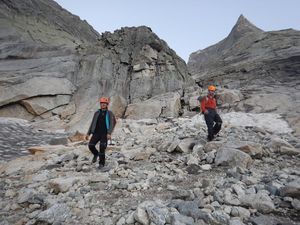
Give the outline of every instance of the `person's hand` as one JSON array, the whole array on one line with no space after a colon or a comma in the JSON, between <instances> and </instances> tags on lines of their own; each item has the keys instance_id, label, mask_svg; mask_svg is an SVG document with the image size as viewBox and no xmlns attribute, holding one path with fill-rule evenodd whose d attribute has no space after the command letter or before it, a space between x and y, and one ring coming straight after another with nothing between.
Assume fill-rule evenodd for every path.
<instances>
[{"instance_id":1,"label":"person's hand","mask_svg":"<svg viewBox=\"0 0 300 225\"><path fill-rule=\"evenodd\" d=\"M110 140L111 140L111 135L109 134L107 134L107 139Z\"/></svg>"},{"instance_id":2,"label":"person's hand","mask_svg":"<svg viewBox=\"0 0 300 225\"><path fill-rule=\"evenodd\" d=\"M86 141L89 141L90 137L90 135L86 135L85 138Z\"/></svg>"}]
</instances>

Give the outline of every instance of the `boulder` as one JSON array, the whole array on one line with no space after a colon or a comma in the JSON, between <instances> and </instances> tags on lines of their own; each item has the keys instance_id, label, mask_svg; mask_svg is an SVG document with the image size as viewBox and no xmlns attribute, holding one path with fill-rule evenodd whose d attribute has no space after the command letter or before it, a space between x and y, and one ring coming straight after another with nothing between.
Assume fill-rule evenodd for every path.
<instances>
[{"instance_id":1,"label":"boulder","mask_svg":"<svg viewBox=\"0 0 300 225\"><path fill-rule=\"evenodd\" d=\"M286 197L294 197L300 199L300 179L296 179L298 180L295 180L287 184L283 187L282 186L279 190L281 196Z\"/></svg>"},{"instance_id":2,"label":"boulder","mask_svg":"<svg viewBox=\"0 0 300 225\"><path fill-rule=\"evenodd\" d=\"M151 201L145 201L138 206L134 214L134 217L136 221L144 225L148 225L152 223L159 225L164 225L166 222L166 220L170 220L169 216L170 216L167 208L161 204L157 202Z\"/></svg>"},{"instance_id":3,"label":"boulder","mask_svg":"<svg viewBox=\"0 0 300 225\"><path fill-rule=\"evenodd\" d=\"M138 103L130 104L127 108L125 114L125 118L132 119L152 118L165 117L178 117L180 112L181 107L180 100L180 94L178 93L168 93L162 95L156 96L148 100Z\"/></svg>"},{"instance_id":4,"label":"boulder","mask_svg":"<svg viewBox=\"0 0 300 225\"><path fill-rule=\"evenodd\" d=\"M243 97L243 96L240 91L241 90L234 89L230 89L222 88L217 90L217 99L218 105L219 103L222 108L226 107L230 107L235 104L239 102L240 102Z\"/></svg>"},{"instance_id":5,"label":"boulder","mask_svg":"<svg viewBox=\"0 0 300 225\"><path fill-rule=\"evenodd\" d=\"M44 77L34 77L22 83L12 86L15 88L7 87L2 87L0 91L0 106L1 106L21 100L29 98L36 96L49 95L69 95L73 94L76 89L74 85L66 78ZM36 100L39 101L41 100Z\"/></svg>"},{"instance_id":6,"label":"boulder","mask_svg":"<svg viewBox=\"0 0 300 225\"><path fill-rule=\"evenodd\" d=\"M50 189L53 189L54 193L58 194L58 193L62 192L63 193L67 192L76 182L80 180L80 178L76 177L70 177L66 178L56 178L49 181L48 185Z\"/></svg>"},{"instance_id":7,"label":"boulder","mask_svg":"<svg viewBox=\"0 0 300 225\"><path fill-rule=\"evenodd\" d=\"M37 221L52 224L60 224L64 222L65 220L71 216L71 211L69 207L66 204L62 203L58 203L51 206L51 207L46 210L39 213L37 217Z\"/></svg>"},{"instance_id":8,"label":"boulder","mask_svg":"<svg viewBox=\"0 0 300 225\"><path fill-rule=\"evenodd\" d=\"M25 107L18 103L14 104L7 105L5 106L0 108L0 117L15 118L24 119L30 121L36 116L32 115L30 112L29 113Z\"/></svg>"},{"instance_id":9,"label":"boulder","mask_svg":"<svg viewBox=\"0 0 300 225\"><path fill-rule=\"evenodd\" d=\"M116 96L112 96L110 99L110 103L109 107L110 109L114 114L117 118L119 118L123 116L125 112L127 104L127 102L125 98L121 96L117 95Z\"/></svg>"},{"instance_id":10,"label":"boulder","mask_svg":"<svg viewBox=\"0 0 300 225\"><path fill-rule=\"evenodd\" d=\"M275 206L272 200L267 194L263 193L258 193L256 194L248 194L241 197L240 198L241 204L247 206L249 206L257 210L262 213L269 213L275 210Z\"/></svg>"},{"instance_id":11,"label":"boulder","mask_svg":"<svg viewBox=\"0 0 300 225\"><path fill-rule=\"evenodd\" d=\"M29 112L34 115L40 115L44 113L60 106L68 104L70 100L71 96L69 95L57 95L53 97L36 97L28 99L23 100L22 99L21 104L24 105L28 112Z\"/></svg>"},{"instance_id":12,"label":"boulder","mask_svg":"<svg viewBox=\"0 0 300 225\"><path fill-rule=\"evenodd\" d=\"M230 166L231 167L239 166L243 168L248 168L252 163L253 162L250 156L247 154L239 150L235 149L234 149L223 148L218 151L217 152L215 160L215 164L218 165Z\"/></svg>"}]
</instances>

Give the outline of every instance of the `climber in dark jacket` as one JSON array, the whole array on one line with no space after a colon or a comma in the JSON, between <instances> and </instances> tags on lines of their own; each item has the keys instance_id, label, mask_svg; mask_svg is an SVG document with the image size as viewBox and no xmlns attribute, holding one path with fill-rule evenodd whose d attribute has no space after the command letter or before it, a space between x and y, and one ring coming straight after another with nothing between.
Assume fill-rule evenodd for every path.
<instances>
[{"instance_id":1,"label":"climber in dark jacket","mask_svg":"<svg viewBox=\"0 0 300 225\"><path fill-rule=\"evenodd\" d=\"M101 97L103 98L100 98L100 109L96 111L93 117L93 119L86 136L86 140L89 140L89 150L93 153L94 157L93 157L92 161L94 164L97 160L97 159L99 155L99 168L103 167L105 164L105 148L106 150L108 140L111 139L111 135L113 131L116 121L115 117L112 111L108 110L109 99L105 97ZM96 148L96 144L100 141L99 153ZM92 137L90 138L91 133Z\"/></svg>"},{"instance_id":2,"label":"climber in dark jacket","mask_svg":"<svg viewBox=\"0 0 300 225\"><path fill-rule=\"evenodd\" d=\"M208 89L208 95L201 99L201 111L204 115L204 116L208 130L208 138L207 136L208 141L212 141L214 139L215 135L217 135L221 128L222 124L222 120L217 112L217 106L215 96L216 87L214 86L209 86Z\"/></svg>"}]
</instances>

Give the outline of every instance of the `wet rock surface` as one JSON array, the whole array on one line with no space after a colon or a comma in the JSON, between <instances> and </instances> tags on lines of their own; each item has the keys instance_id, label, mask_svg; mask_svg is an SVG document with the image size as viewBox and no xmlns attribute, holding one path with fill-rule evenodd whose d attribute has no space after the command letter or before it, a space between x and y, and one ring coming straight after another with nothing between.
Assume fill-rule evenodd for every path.
<instances>
[{"instance_id":1,"label":"wet rock surface","mask_svg":"<svg viewBox=\"0 0 300 225\"><path fill-rule=\"evenodd\" d=\"M35 127L27 121L19 119L9 118L0 117L0 160L7 160L15 158L19 156L25 155L29 154L28 148L34 146L40 145L53 144L58 138L66 140L67 135L66 133L54 132L46 131L48 130L39 129Z\"/></svg>"}]
</instances>

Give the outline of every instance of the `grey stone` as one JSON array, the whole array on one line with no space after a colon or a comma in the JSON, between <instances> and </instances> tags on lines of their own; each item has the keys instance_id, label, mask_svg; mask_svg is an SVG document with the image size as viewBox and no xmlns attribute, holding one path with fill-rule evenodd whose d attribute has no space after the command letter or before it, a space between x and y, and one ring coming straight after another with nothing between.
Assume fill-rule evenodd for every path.
<instances>
[{"instance_id":1,"label":"grey stone","mask_svg":"<svg viewBox=\"0 0 300 225\"><path fill-rule=\"evenodd\" d=\"M229 225L245 225L241 220L240 218L232 218L231 220L230 218Z\"/></svg>"},{"instance_id":2,"label":"grey stone","mask_svg":"<svg viewBox=\"0 0 300 225\"><path fill-rule=\"evenodd\" d=\"M52 138L49 143L51 145L67 145L68 143L68 138L66 137L59 137L55 138Z\"/></svg>"},{"instance_id":3,"label":"grey stone","mask_svg":"<svg viewBox=\"0 0 300 225\"><path fill-rule=\"evenodd\" d=\"M293 199L291 203L294 209L295 209L299 211L300 209L300 200L296 199Z\"/></svg>"},{"instance_id":4,"label":"grey stone","mask_svg":"<svg viewBox=\"0 0 300 225\"><path fill-rule=\"evenodd\" d=\"M22 189L18 194L18 198L17 202L20 204L24 203L37 204L43 204L45 196L41 194L37 193L36 192L35 190L26 188L27 189Z\"/></svg>"},{"instance_id":5,"label":"grey stone","mask_svg":"<svg viewBox=\"0 0 300 225\"><path fill-rule=\"evenodd\" d=\"M56 223L58 224L62 223L68 218L71 216L71 211L69 207L65 204L55 204L48 209L46 210L41 212L37 217L37 221L42 222L44 222L52 224Z\"/></svg>"},{"instance_id":6,"label":"grey stone","mask_svg":"<svg viewBox=\"0 0 300 225\"><path fill-rule=\"evenodd\" d=\"M176 149L176 151L183 153L186 153L191 152L195 143L195 140L192 138L187 138L182 140L181 140L177 146Z\"/></svg>"},{"instance_id":7,"label":"grey stone","mask_svg":"<svg viewBox=\"0 0 300 225\"><path fill-rule=\"evenodd\" d=\"M265 224L271 225L284 224L288 225L289 224L293 224L293 222L287 218L277 218L273 216L264 215L260 215L260 216L250 218L250 222L251 222L255 225L267 225Z\"/></svg>"},{"instance_id":8,"label":"grey stone","mask_svg":"<svg viewBox=\"0 0 300 225\"><path fill-rule=\"evenodd\" d=\"M41 95L55 95L64 94L71 95L75 90L75 86L68 80L64 78L60 78L48 77L49 78L41 77L36 77L29 80L21 84L14 85L14 91L8 91L8 88L1 88L1 93L0 106L6 105L11 102L14 102L28 98Z\"/></svg>"},{"instance_id":9,"label":"grey stone","mask_svg":"<svg viewBox=\"0 0 300 225\"><path fill-rule=\"evenodd\" d=\"M239 150L235 149L226 149L226 148L218 151L215 159L215 164L218 165L224 165L233 167L238 166L245 168L249 167L252 163L252 161L251 157L247 154Z\"/></svg>"},{"instance_id":10,"label":"grey stone","mask_svg":"<svg viewBox=\"0 0 300 225\"><path fill-rule=\"evenodd\" d=\"M80 178L74 177L69 177L67 178L57 178L50 180L48 184L49 188L54 189L52 190L56 193L62 192L64 193L68 191Z\"/></svg>"},{"instance_id":11,"label":"grey stone","mask_svg":"<svg viewBox=\"0 0 300 225\"><path fill-rule=\"evenodd\" d=\"M69 95L57 95L53 97L36 97L28 99L23 100L22 99L21 104L24 105L29 112L34 115L40 115L48 111L63 105L69 104L71 96Z\"/></svg>"},{"instance_id":12,"label":"grey stone","mask_svg":"<svg viewBox=\"0 0 300 225\"><path fill-rule=\"evenodd\" d=\"M149 216L150 221L155 224L160 225L164 225L168 219L169 215L168 209L167 208L155 207L150 207L146 209Z\"/></svg>"},{"instance_id":13,"label":"grey stone","mask_svg":"<svg viewBox=\"0 0 300 225\"><path fill-rule=\"evenodd\" d=\"M192 165L188 165L186 169L189 174L199 174L201 169L201 167L195 164L190 164Z\"/></svg>"},{"instance_id":14,"label":"grey stone","mask_svg":"<svg viewBox=\"0 0 300 225\"><path fill-rule=\"evenodd\" d=\"M135 103L128 105L127 110L126 108L125 118L132 119L152 118L163 117L177 117L179 116L179 112L181 108L180 99L180 94L176 92L172 93L168 93L160 95L158 95L145 101L139 103Z\"/></svg>"},{"instance_id":15,"label":"grey stone","mask_svg":"<svg viewBox=\"0 0 300 225\"><path fill-rule=\"evenodd\" d=\"M269 213L275 210L275 206L272 200L267 194L263 193L259 193L255 194L251 194L245 195L239 198L241 202L242 205L249 206L256 209L260 212L265 213Z\"/></svg>"},{"instance_id":16,"label":"grey stone","mask_svg":"<svg viewBox=\"0 0 300 225\"><path fill-rule=\"evenodd\" d=\"M230 219L230 216L224 212L220 210L217 210L212 213L213 218L221 224L228 224Z\"/></svg>"},{"instance_id":17,"label":"grey stone","mask_svg":"<svg viewBox=\"0 0 300 225\"><path fill-rule=\"evenodd\" d=\"M154 224L163 225L166 223L166 220L169 220L169 214L167 208L163 206L163 205L153 201L145 201L138 206L133 215L136 221L144 225L148 225L153 222Z\"/></svg>"},{"instance_id":18,"label":"grey stone","mask_svg":"<svg viewBox=\"0 0 300 225\"><path fill-rule=\"evenodd\" d=\"M194 219L190 217L182 215L178 213L172 213L171 216L171 225L192 225L196 224L194 223Z\"/></svg>"},{"instance_id":19,"label":"grey stone","mask_svg":"<svg viewBox=\"0 0 300 225\"><path fill-rule=\"evenodd\" d=\"M239 205L241 204L239 199L238 196L235 195L231 193L232 192L228 189L226 189L224 193L224 201L226 204L235 205Z\"/></svg>"},{"instance_id":20,"label":"grey stone","mask_svg":"<svg viewBox=\"0 0 300 225\"><path fill-rule=\"evenodd\" d=\"M230 214L235 217L238 217L244 219L248 219L250 216L250 211L245 208L241 207L232 207L231 213Z\"/></svg>"},{"instance_id":21,"label":"grey stone","mask_svg":"<svg viewBox=\"0 0 300 225\"><path fill-rule=\"evenodd\" d=\"M289 183L283 187L281 187L279 191L281 196L287 197L285 196L292 197L300 198L300 180L298 177L298 179L293 181Z\"/></svg>"}]
</instances>

